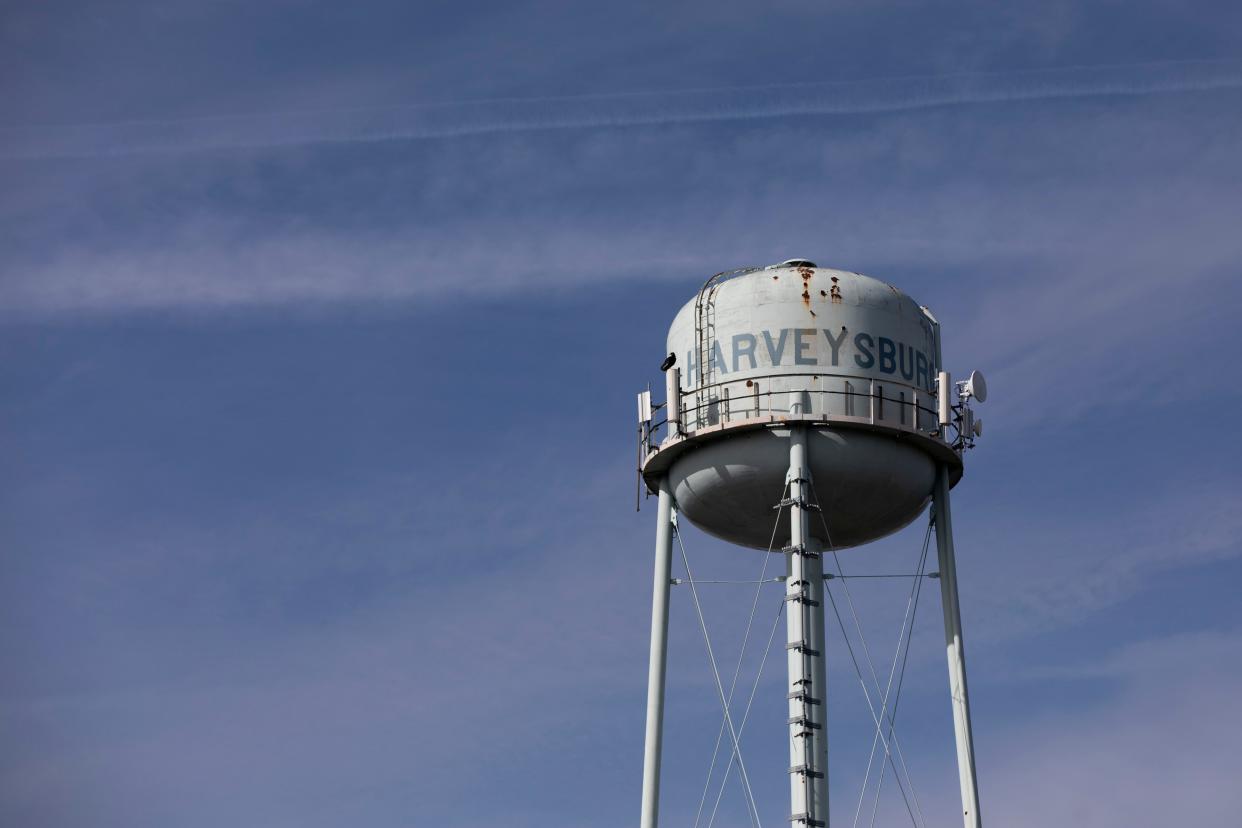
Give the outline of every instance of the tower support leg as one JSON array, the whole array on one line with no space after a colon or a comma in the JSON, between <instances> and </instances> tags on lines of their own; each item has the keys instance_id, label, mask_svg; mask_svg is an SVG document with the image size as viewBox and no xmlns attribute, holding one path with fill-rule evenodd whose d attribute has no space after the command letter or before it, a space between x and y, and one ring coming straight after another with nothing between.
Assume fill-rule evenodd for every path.
<instances>
[{"instance_id":1,"label":"tower support leg","mask_svg":"<svg viewBox=\"0 0 1242 828\"><path fill-rule=\"evenodd\" d=\"M965 828L981 828L981 819L979 809L974 752L954 550L951 513L949 498L949 479L947 466L939 465L934 492L934 514L951 699L953 713L962 807Z\"/></svg>"},{"instance_id":2,"label":"tower support leg","mask_svg":"<svg viewBox=\"0 0 1242 828\"><path fill-rule=\"evenodd\" d=\"M788 707L791 800L790 821L795 826L826 826L828 822L826 675L824 656L824 588L822 560L818 544L809 533L810 479L805 425L791 428L790 465L788 473L791 538L787 551L786 606L787 629Z\"/></svg>"},{"instance_id":3,"label":"tower support leg","mask_svg":"<svg viewBox=\"0 0 1242 828\"><path fill-rule=\"evenodd\" d=\"M652 603L652 611L642 795L641 828L657 828L659 812L659 796L668 629L672 550L673 501L667 477L659 483Z\"/></svg>"}]
</instances>

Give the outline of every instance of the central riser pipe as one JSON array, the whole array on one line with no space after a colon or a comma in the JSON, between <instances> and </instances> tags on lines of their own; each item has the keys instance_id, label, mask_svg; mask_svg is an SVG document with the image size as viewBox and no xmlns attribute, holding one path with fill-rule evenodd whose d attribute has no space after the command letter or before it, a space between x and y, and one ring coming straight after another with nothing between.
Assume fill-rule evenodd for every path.
<instances>
[{"instance_id":1,"label":"central riser pipe","mask_svg":"<svg viewBox=\"0 0 1242 828\"><path fill-rule=\"evenodd\" d=\"M791 428L790 463L788 474L791 533L787 556L786 600L787 604L787 687L790 763L790 820L793 825L826 826L828 821L826 674L824 655L824 589L822 560L818 546L809 533L811 487L805 426Z\"/></svg>"}]
</instances>

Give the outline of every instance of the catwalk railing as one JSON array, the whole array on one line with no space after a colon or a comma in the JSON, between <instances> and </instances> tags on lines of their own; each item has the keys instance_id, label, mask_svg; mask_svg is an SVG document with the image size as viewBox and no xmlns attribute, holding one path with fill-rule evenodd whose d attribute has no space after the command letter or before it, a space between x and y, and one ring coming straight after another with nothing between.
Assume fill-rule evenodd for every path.
<instances>
[{"instance_id":1,"label":"catwalk railing","mask_svg":"<svg viewBox=\"0 0 1242 828\"><path fill-rule=\"evenodd\" d=\"M640 429L640 456L645 457L672 439L686 438L702 432L790 420L832 422L865 425L918 434L933 439L941 439L935 393L904 382L857 375L816 373L807 372L761 375L723 381L683 390L680 396L680 410L671 431L666 410L664 419L645 424Z\"/></svg>"}]
</instances>

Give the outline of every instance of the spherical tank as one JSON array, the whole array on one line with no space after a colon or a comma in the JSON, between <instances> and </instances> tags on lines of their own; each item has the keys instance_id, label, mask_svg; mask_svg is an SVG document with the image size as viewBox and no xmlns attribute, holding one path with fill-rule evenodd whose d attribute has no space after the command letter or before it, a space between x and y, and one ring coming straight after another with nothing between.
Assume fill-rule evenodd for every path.
<instances>
[{"instance_id":1,"label":"spherical tank","mask_svg":"<svg viewBox=\"0 0 1242 828\"><path fill-rule=\"evenodd\" d=\"M811 535L826 548L853 547L895 532L919 516L931 497L938 462L948 463L953 483L961 476L960 458L940 437L935 388L939 362L939 328L929 313L897 288L867 276L795 261L716 276L679 311L670 328L666 345L681 373L681 426L644 463L648 484L666 474L679 512L706 532L739 545L767 550L772 542L776 512L789 465L790 428L805 428L812 485L824 518L811 520ZM777 541L789 537L788 519L774 530Z\"/></svg>"}]
</instances>

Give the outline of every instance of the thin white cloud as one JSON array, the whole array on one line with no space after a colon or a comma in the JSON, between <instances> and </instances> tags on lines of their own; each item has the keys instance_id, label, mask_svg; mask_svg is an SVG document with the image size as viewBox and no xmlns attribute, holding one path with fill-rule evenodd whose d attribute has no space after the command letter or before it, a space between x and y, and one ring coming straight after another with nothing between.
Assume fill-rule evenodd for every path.
<instances>
[{"instance_id":1,"label":"thin white cloud","mask_svg":"<svg viewBox=\"0 0 1242 828\"><path fill-rule=\"evenodd\" d=\"M796 84L553 98L507 99L376 109L299 111L270 115L217 116L169 121L140 121L64 126L29 126L0 128L0 159L9 161L288 147L318 144L404 141L555 129L603 128L785 118L809 115L854 115L900 112L934 107L1105 96L1129 96L1242 88L1242 63L1234 61L1183 61L1037 70L994 74L938 75L845 82Z\"/></svg>"}]
</instances>

